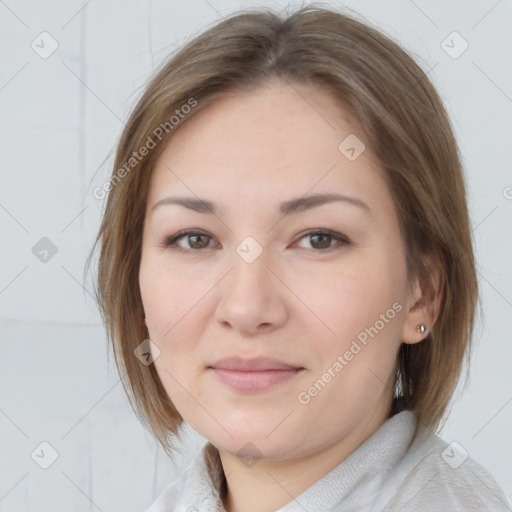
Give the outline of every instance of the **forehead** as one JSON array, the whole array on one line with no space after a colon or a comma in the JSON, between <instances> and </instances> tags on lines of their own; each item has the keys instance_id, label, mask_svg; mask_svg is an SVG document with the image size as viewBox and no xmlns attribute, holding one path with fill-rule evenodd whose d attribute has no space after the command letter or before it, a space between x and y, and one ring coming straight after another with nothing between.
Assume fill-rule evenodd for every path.
<instances>
[{"instance_id":1,"label":"forehead","mask_svg":"<svg viewBox=\"0 0 512 512\"><path fill-rule=\"evenodd\" d=\"M160 195L160 191L173 189L190 195L191 190L202 197L214 191L217 195L235 184L239 185L239 194L267 194L282 198L284 189L291 191L288 195L306 194L312 187L323 187L323 192L343 184L343 193L355 193L357 189L383 186L379 166L368 145L356 160L350 161L340 150L340 143L355 136L364 144L364 137L360 128L335 99L322 89L315 86L275 82L254 89L232 92L211 102L193 115L172 136L154 168L150 193L152 199Z\"/></svg>"}]
</instances>

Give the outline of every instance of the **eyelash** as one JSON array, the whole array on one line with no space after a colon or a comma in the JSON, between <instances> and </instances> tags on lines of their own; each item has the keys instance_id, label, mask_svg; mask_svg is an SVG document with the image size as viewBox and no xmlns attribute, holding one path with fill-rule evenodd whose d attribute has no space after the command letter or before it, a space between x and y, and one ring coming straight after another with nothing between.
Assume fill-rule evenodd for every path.
<instances>
[{"instance_id":1,"label":"eyelash","mask_svg":"<svg viewBox=\"0 0 512 512\"><path fill-rule=\"evenodd\" d=\"M177 246L177 242L181 239L187 236L191 236L200 235L208 238L213 239L211 236L204 232L192 229L190 229L181 231L176 234L161 241L160 246L166 248L173 248L183 253L195 251L195 252L210 248L206 247L198 249L187 249ZM325 229L324 230L316 229L303 234L299 239L300 240L308 236L325 235L338 240L338 243L323 249L314 248L310 250L321 252L329 252L333 250L340 249L344 246L352 244L351 242L345 235L331 230Z\"/></svg>"}]
</instances>

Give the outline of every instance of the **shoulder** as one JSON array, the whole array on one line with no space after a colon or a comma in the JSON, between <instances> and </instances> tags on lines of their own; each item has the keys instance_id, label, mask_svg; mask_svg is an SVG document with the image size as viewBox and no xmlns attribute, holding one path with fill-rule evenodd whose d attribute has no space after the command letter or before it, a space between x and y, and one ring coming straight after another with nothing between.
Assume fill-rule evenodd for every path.
<instances>
[{"instance_id":1,"label":"shoulder","mask_svg":"<svg viewBox=\"0 0 512 512\"><path fill-rule=\"evenodd\" d=\"M204 461L204 452L205 448L204 446L178 478L167 486L145 512L163 512L214 511L219 509L219 500L217 491L214 487Z\"/></svg>"},{"instance_id":2,"label":"shoulder","mask_svg":"<svg viewBox=\"0 0 512 512\"><path fill-rule=\"evenodd\" d=\"M184 474L182 474L178 479L168 485L158 496L151 506L144 511L147 512L172 512L175 508L176 503L178 498L178 490L180 487Z\"/></svg>"},{"instance_id":3,"label":"shoulder","mask_svg":"<svg viewBox=\"0 0 512 512\"><path fill-rule=\"evenodd\" d=\"M396 491L385 510L390 511L398 510L419 512L432 510L456 512L479 511L508 512L512 510L507 498L495 480L485 468L469 456L466 450L457 443L447 443L436 435L424 430L403 457L397 472L400 476L398 485L393 489Z\"/></svg>"}]
</instances>

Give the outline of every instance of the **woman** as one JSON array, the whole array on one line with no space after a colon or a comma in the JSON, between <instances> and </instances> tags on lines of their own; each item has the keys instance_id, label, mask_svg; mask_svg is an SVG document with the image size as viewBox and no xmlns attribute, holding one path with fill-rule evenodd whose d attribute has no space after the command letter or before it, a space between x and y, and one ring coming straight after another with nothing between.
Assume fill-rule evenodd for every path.
<instances>
[{"instance_id":1,"label":"woman","mask_svg":"<svg viewBox=\"0 0 512 512\"><path fill-rule=\"evenodd\" d=\"M477 297L477 284L461 162L446 110L424 72L396 43L361 22L337 12L309 6L284 19L269 11L252 11L231 16L187 44L152 78L125 127L118 148L104 216L96 243L101 245L97 294L116 359L134 409L169 454L184 420L209 441L187 470L160 495L148 511L241 511L510 510L507 500L491 476L457 444L448 445L434 434L445 415L470 344Z\"/></svg>"}]
</instances>

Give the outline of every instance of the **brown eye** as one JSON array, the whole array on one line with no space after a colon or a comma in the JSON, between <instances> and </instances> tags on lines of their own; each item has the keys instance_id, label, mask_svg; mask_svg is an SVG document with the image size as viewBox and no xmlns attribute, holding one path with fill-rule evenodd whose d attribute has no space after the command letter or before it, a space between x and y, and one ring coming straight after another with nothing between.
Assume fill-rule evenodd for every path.
<instances>
[{"instance_id":1,"label":"brown eye","mask_svg":"<svg viewBox=\"0 0 512 512\"><path fill-rule=\"evenodd\" d=\"M329 230L324 230L322 231L316 231L307 233L301 237L301 240L307 239L312 249L325 252L332 249L336 249L342 246L350 244L350 242L348 238L340 233L333 232ZM332 244L332 240L337 241L337 243Z\"/></svg>"},{"instance_id":2,"label":"brown eye","mask_svg":"<svg viewBox=\"0 0 512 512\"><path fill-rule=\"evenodd\" d=\"M179 249L177 250L188 251L198 250L208 248L208 244L213 239L205 233L194 230L184 230L164 240L160 245L164 247L171 247L175 246ZM182 239L186 239L188 243L188 247L184 246L179 243Z\"/></svg>"},{"instance_id":3,"label":"brown eye","mask_svg":"<svg viewBox=\"0 0 512 512\"><path fill-rule=\"evenodd\" d=\"M330 247L332 239L331 235L325 234L315 234L313 235L309 235L313 246L316 249L324 249ZM316 245L316 242L318 242L318 245Z\"/></svg>"},{"instance_id":4,"label":"brown eye","mask_svg":"<svg viewBox=\"0 0 512 512\"><path fill-rule=\"evenodd\" d=\"M203 232L195 230L184 230L162 241L160 245L167 248L174 248L182 252L193 251L214 247L208 244L213 240L211 236ZM345 236L340 233L328 230L317 231L306 233L299 240L308 239L311 246L302 248L312 249L316 251L326 252L330 250L337 249L350 244L350 240ZM187 240L188 247L180 244L182 239ZM338 243L332 244L333 240Z\"/></svg>"},{"instance_id":5,"label":"brown eye","mask_svg":"<svg viewBox=\"0 0 512 512\"><path fill-rule=\"evenodd\" d=\"M197 234L195 235L187 235L188 240L191 247L191 248L196 249L200 249L204 248L208 246L208 240L210 238L206 235L201 234ZM205 241L206 239L206 243L205 245Z\"/></svg>"}]
</instances>

